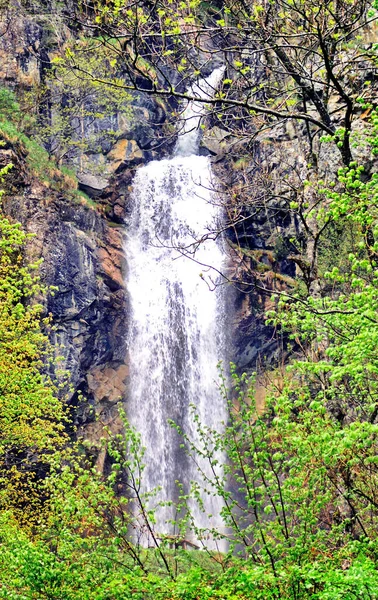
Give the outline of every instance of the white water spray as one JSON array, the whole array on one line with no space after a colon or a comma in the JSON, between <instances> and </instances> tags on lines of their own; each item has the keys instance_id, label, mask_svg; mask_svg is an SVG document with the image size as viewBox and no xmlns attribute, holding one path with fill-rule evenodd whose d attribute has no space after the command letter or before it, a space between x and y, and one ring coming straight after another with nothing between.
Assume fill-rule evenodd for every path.
<instances>
[{"instance_id":1,"label":"white water spray","mask_svg":"<svg viewBox=\"0 0 378 600\"><path fill-rule=\"evenodd\" d=\"M204 107L199 103L191 101L184 113L185 129L177 145L174 158L150 163L139 169L133 183L133 211L127 247L129 272L127 285L131 303L131 321L129 339L130 365L130 398L128 408L131 423L141 434L142 444L146 449L142 488L146 491L160 485L161 490L153 502L178 500L177 479L188 493L191 481L203 487L203 478L193 460L188 457L182 447L183 440L167 421L173 419L194 441L198 439L191 412L191 405L195 406L202 425L219 431L226 418L226 408L217 388L217 362L224 358L224 289L217 286L224 261L221 244L210 236L198 245L197 241L218 228L220 215L213 190L210 160L193 154L198 150L199 126ZM223 504L219 497L203 494L204 512L192 501L191 509L196 527L223 530L220 514ZM158 535L173 535L176 531L169 521L175 518L173 507L168 506L157 510L155 528ZM223 69L218 69L205 81L201 81L189 92L205 98L212 94L223 74ZM214 477L206 461L199 462L206 477ZM193 259L184 255L189 251ZM208 546L215 547L211 540Z\"/></svg>"}]
</instances>

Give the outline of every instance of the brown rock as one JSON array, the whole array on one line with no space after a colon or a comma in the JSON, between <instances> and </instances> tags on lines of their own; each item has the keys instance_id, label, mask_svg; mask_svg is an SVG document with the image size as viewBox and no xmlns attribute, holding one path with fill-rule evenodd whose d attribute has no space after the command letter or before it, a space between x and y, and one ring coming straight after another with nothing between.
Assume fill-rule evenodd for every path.
<instances>
[{"instance_id":1,"label":"brown rock","mask_svg":"<svg viewBox=\"0 0 378 600\"><path fill-rule=\"evenodd\" d=\"M97 254L100 265L100 269L107 280L107 285L113 290L124 287L124 279L122 273L123 253L111 247L106 248L108 249L102 248L99 249Z\"/></svg>"},{"instance_id":2,"label":"brown rock","mask_svg":"<svg viewBox=\"0 0 378 600\"><path fill-rule=\"evenodd\" d=\"M125 210L122 206L117 203L114 206L113 211L115 216L120 219L124 219L126 214Z\"/></svg>"},{"instance_id":3,"label":"brown rock","mask_svg":"<svg viewBox=\"0 0 378 600\"><path fill-rule=\"evenodd\" d=\"M123 399L126 391L126 383L129 373L129 369L126 364L122 364L115 368L107 367L99 367L92 370L87 376L88 389L93 393L96 402L101 402L105 401L113 403L117 402Z\"/></svg>"},{"instance_id":4,"label":"brown rock","mask_svg":"<svg viewBox=\"0 0 378 600\"><path fill-rule=\"evenodd\" d=\"M105 241L107 245L107 246L111 246L116 249L122 251L123 245L123 230L115 228L108 228L105 233Z\"/></svg>"},{"instance_id":5,"label":"brown rock","mask_svg":"<svg viewBox=\"0 0 378 600\"><path fill-rule=\"evenodd\" d=\"M135 165L139 164L143 162L143 151L139 147L136 141L133 140L119 139L113 148L106 157L111 161L110 168L111 171L116 171L119 167L123 163Z\"/></svg>"}]
</instances>

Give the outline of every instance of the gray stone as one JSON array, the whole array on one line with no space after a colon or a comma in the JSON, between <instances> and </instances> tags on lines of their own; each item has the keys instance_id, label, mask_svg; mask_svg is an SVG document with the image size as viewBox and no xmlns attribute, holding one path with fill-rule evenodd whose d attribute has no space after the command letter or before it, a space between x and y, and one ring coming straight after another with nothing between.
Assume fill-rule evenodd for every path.
<instances>
[{"instance_id":1,"label":"gray stone","mask_svg":"<svg viewBox=\"0 0 378 600\"><path fill-rule=\"evenodd\" d=\"M82 191L86 192L89 196L94 197L101 195L102 191L108 186L109 180L103 177L87 173L79 173L78 175L79 187Z\"/></svg>"},{"instance_id":2,"label":"gray stone","mask_svg":"<svg viewBox=\"0 0 378 600\"><path fill-rule=\"evenodd\" d=\"M211 129L205 132L201 142L201 146L205 148L215 155L221 154L227 151L227 146L231 140L231 134L225 130L216 126Z\"/></svg>"}]
</instances>

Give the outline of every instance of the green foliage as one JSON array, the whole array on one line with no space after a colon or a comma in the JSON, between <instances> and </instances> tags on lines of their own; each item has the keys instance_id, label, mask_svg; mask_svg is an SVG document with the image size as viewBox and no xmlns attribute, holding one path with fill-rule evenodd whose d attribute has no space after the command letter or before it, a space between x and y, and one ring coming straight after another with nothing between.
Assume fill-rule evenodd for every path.
<instances>
[{"instance_id":1,"label":"green foliage","mask_svg":"<svg viewBox=\"0 0 378 600\"><path fill-rule=\"evenodd\" d=\"M286 330L294 343L300 344L305 355L304 360L295 363L292 368L311 386L312 394L342 419L351 418L374 422L377 412L377 355L376 350L378 338L377 320L378 300L378 244L376 240L378 232L377 200L378 196L378 178L376 173L366 174L365 169L352 162L349 167L339 169L337 185L328 188L321 180L317 182L318 191L325 197L316 219L323 234L318 244L329 248L330 232L338 232L338 248L334 247L334 253L327 252L327 269L321 270L319 284L324 291L322 295L305 297L294 293L290 299L283 297L278 301L277 310L271 314L272 322ZM373 110L373 124L378 114Z\"/></svg>"},{"instance_id":2,"label":"green foliage","mask_svg":"<svg viewBox=\"0 0 378 600\"><path fill-rule=\"evenodd\" d=\"M42 181L46 186L56 190L61 190L63 189L69 193L77 188L77 179L75 175L72 171L64 171L58 168L56 164L49 156L46 150L36 141L23 133L10 121L0 120L0 140L21 145L26 150L26 160L29 168L33 175Z\"/></svg>"},{"instance_id":3,"label":"green foliage","mask_svg":"<svg viewBox=\"0 0 378 600\"><path fill-rule=\"evenodd\" d=\"M142 549L130 536L130 527L137 522L139 527L153 527L153 514L145 502L154 492L138 499L139 480L143 473L138 437L128 426L124 434L102 441L113 461L111 473L106 479L71 456L70 464L52 474L50 512L37 539L31 540L14 523L10 514L4 514L0 522L0 537L3 549L0 561L1 582L0 597L19 599L50 598L80 600L119 600L133 597L143 600L238 600L331 599L358 598L370 600L378 597L376 525L377 479L376 467L377 425L354 423L343 427L293 378L288 378L279 392L268 397L266 412L258 416L253 404L253 387L246 377L239 378L234 370L233 379L239 397L233 403L225 437L197 426L207 449L190 444L190 453L204 455L214 464L214 454L209 448L222 448L227 454L226 487L222 481L214 482L210 493L220 493L224 499L223 518L229 529L227 537L231 545L227 554L171 550L163 545L154 549ZM125 482L128 490L122 499L117 494L117 486Z\"/></svg>"},{"instance_id":4,"label":"green foliage","mask_svg":"<svg viewBox=\"0 0 378 600\"><path fill-rule=\"evenodd\" d=\"M21 519L30 517L30 510L37 511L34 503L38 503L38 479L42 478L48 469L50 458L63 443L63 411L61 403L54 394L54 388L48 377L42 374L44 357L48 348L48 339L41 328L49 325L49 319L43 316L43 307L32 299L47 292L41 284L37 272L39 263L26 264L23 257L27 241L30 236L24 233L19 224L12 223L0 214L0 508L13 506ZM0 178L4 177L10 167L0 170Z\"/></svg>"},{"instance_id":5,"label":"green foliage","mask_svg":"<svg viewBox=\"0 0 378 600\"><path fill-rule=\"evenodd\" d=\"M10 120L14 121L20 119L20 107L13 92L8 89L4 87L0 87L0 118L6 120Z\"/></svg>"}]
</instances>

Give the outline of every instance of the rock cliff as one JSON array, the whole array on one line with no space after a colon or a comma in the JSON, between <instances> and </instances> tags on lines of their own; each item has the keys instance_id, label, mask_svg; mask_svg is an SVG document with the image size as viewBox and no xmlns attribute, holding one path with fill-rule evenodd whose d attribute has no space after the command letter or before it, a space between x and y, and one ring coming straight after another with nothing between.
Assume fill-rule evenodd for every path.
<instances>
[{"instance_id":1,"label":"rock cliff","mask_svg":"<svg viewBox=\"0 0 378 600\"><path fill-rule=\"evenodd\" d=\"M126 340L127 328L127 294L124 283L125 267L124 236L131 182L137 166L157 156L156 145L162 155L167 145L162 143L161 127L166 115L161 105L140 94L132 97L127 114L120 112L111 116L118 135L110 147L99 148L97 154L84 154L86 168L77 177L63 174L46 154L42 155L42 164L33 164L33 149L17 131L0 126L0 166L13 163L13 168L5 182L6 195L3 207L6 214L23 225L27 232L33 234L28 247L29 260L43 259L40 271L43 282L55 289L46 301L46 311L52 315L52 342L60 359L54 368L66 398L72 407L76 426L85 428L87 437L98 439L102 424L112 424L117 418L116 403L126 395L128 373ZM24 10L21 4L15 2L1 15L4 33L0 39L0 85L22 94L41 81L59 42L57 34L47 22L46 16L50 14L48 5L44 14ZM85 123L85 136L90 137L95 126L100 130L109 126L104 116L94 125ZM71 35L61 18L56 25L62 37ZM106 169L96 169L99 159L106 161ZM96 424L95 416L99 418L101 425Z\"/></svg>"}]
</instances>

